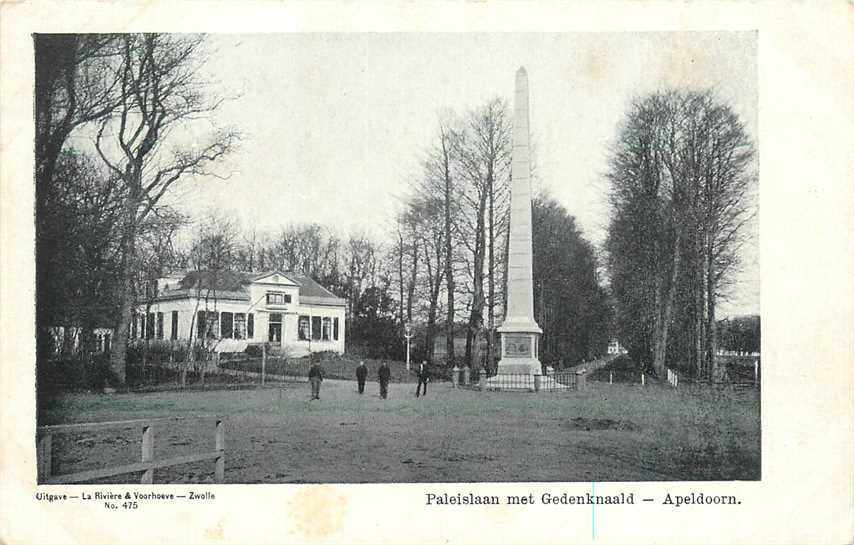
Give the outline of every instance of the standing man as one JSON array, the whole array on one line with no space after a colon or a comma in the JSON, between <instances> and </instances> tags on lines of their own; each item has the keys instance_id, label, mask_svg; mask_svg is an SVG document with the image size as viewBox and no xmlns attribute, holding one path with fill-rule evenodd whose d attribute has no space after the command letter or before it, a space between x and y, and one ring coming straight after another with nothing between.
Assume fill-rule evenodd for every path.
<instances>
[{"instance_id":1,"label":"standing man","mask_svg":"<svg viewBox=\"0 0 854 545\"><path fill-rule=\"evenodd\" d=\"M356 370L356 376L358 384L358 393L363 395L367 374L367 369L364 363L364 361L360 361L358 366Z\"/></svg>"},{"instance_id":2,"label":"standing man","mask_svg":"<svg viewBox=\"0 0 854 545\"><path fill-rule=\"evenodd\" d=\"M319 399L320 386L323 379L323 374L322 370L320 366L317 362L313 362L311 366L308 375L310 383L311 383L312 397L311 399Z\"/></svg>"},{"instance_id":3,"label":"standing man","mask_svg":"<svg viewBox=\"0 0 854 545\"><path fill-rule=\"evenodd\" d=\"M421 388L423 383L424 390L423 395L426 396L427 392L427 384L429 380L429 373L427 368L427 364L426 360L420 364L419 369L417 375L418 379L418 383L416 393L416 397L419 397L421 394Z\"/></svg>"},{"instance_id":4,"label":"standing man","mask_svg":"<svg viewBox=\"0 0 854 545\"><path fill-rule=\"evenodd\" d=\"M378 371L378 376L380 387L380 395L383 399L387 398L388 389L388 385L390 378L390 369L386 361L384 359Z\"/></svg>"}]
</instances>

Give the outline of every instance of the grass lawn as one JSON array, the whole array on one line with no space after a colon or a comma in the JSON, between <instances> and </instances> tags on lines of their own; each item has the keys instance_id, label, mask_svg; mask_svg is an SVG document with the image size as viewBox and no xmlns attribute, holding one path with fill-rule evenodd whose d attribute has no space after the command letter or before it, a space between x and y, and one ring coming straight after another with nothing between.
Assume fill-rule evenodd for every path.
<instances>
[{"instance_id":1,"label":"grass lawn","mask_svg":"<svg viewBox=\"0 0 854 545\"><path fill-rule=\"evenodd\" d=\"M320 401L310 401L308 383L288 383L285 390L263 389L121 394L69 394L54 400L45 413L45 424L103 421L210 413L226 415L226 481L236 483L574 481L711 480L760 479L760 438L759 393L754 390L718 390L694 385L676 390L658 384L638 385L589 382L587 391L541 394L488 392L454 389L447 383L431 383L428 397L414 398L414 384L391 383L389 400L379 399L377 382L369 381L364 396L357 395L355 382L329 379L323 382ZM139 461L140 445L138 430L60 434L54 437L54 473L64 473ZM155 459L213 449L213 424L194 422L155 428ZM212 461L156 470L155 483L212 482ZM126 475L102 482L137 482L138 475Z\"/></svg>"},{"instance_id":2,"label":"grass lawn","mask_svg":"<svg viewBox=\"0 0 854 545\"><path fill-rule=\"evenodd\" d=\"M366 367L368 371L368 380L376 380L378 370L383 360L367 358L361 358L347 354L343 355L331 355L327 353L317 357L325 378L330 378L348 380L355 380L355 371L360 361L364 361ZM284 359L272 356L267 361L267 371L272 374L306 377L311 364L308 357ZM416 370L419 362L411 362L411 369L407 371L405 362L386 360L389 365L392 382L417 382ZM234 369L241 369L256 372L261 372L261 362L260 357L245 361L230 362L226 361L222 363L223 367Z\"/></svg>"}]
</instances>

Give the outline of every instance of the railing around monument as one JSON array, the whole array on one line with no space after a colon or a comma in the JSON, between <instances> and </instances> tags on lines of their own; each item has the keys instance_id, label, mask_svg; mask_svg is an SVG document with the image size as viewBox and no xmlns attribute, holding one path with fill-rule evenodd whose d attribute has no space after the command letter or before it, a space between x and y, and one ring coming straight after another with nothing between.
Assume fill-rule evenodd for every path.
<instances>
[{"instance_id":1,"label":"railing around monument","mask_svg":"<svg viewBox=\"0 0 854 545\"><path fill-rule=\"evenodd\" d=\"M460 387L477 390L519 392L564 392L577 391L579 387L578 374L574 371L560 371L536 376L525 373L518 374L502 373L491 375L485 380L481 380L481 375L474 378L468 386L460 383Z\"/></svg>"}]
</instances>

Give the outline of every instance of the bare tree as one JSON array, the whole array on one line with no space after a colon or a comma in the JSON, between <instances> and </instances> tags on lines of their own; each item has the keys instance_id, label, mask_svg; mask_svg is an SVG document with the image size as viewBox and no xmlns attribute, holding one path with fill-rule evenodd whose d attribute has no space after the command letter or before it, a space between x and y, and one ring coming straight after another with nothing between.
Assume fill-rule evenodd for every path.
<instances>
[{"instance_id":1,"label":"bare tree","mask_svg":"<svg viewBox=\"0 0 854 545\"><path fill-rule=\"evenodd\" d=\"M113 35L45 34L35 34L34 39L35 59L36 175L37 184L41 186L52 182L58 158L69 135L78 127L106 117L118 107L118 78L109 66L118 53L117 47L118 39Z\"/></svg>"},{"instance_id":2,"label":"bare tree","mask_svg":"<svg viewBox=\"0 0 854 545\"><path fill-rule=\"evenodd\" d=\"M240 137L235 131L214 130L208 140L175 137L177 133L199 121L210 121L210 115L223 100L209 98L199 72L204 56L201 49L202 37L180 35L126 34L121 36L118 57L112 68L118 76L119 106L100 122L95 139L95 147L98 154L125 189L122 229L120 240L123 284L119 292L120 310L111 360L111 366L121 384L125 381L125 362L128 329L132 305L132 261L139 227L175 183L188 177L214 175L210 167L233 150ZM204 142L194 146L191 142Z\"/></svg>"},{"instance_id":3,"label":"bare tree","mask_svg":"<svg viewBox=\"0 0 854 545\"><path fill-rule=\"evenodd\" d=\"M460 231L466 234L462 239L472 254L468 267L472 285L472 293L466 347L466 359L473 365L480 366L480 338L486 324L490 333L487 365L494 366L494 346L493 337L496 300L495 299L496 214L503 215L501 210L496 210L496 197L506 194L509 178L509 167L512 144L510 118L506 102L500 99L494 99L470 114L461 137L456 140L461 177L466 183L460 194L465 211L459 215L461 219ZM488 311L487 321L484 325L484 306ZM488 299L484 285L485 279L489 286ZM485 269L487 256L489 256L489 266Z\"/></svg>"},{"instance_id":4,"label":"bare tree","mask_svg":"<svg viewBox=\"0 0 854 545\"><path fill-rule=\"evenodd\" d=\"M445 328L447 347L446 363L450 366L455 365L454 341L455 331L455 285L453 229L458 204L456 194L457 186L454 168L457 146L455 142L459 137L459 130L454 127L456 123L452 114L448 113L440 116L437 139L429 150L424 166L425 176L423 191L427 194L441 196L443 220L444 265L447 301Z\"/></svg>"},{"instance_id":5,"label":"bare tree","mask_svg":"<svg viewBox=\"0 0 854 545\"><path fill-rule=\"evenodd\" d=\"M417 211L420 226L418 239L420 243L420 249L424 255L424 263L427 282L427 323L425 339L425 347L428 361L432 361L434 356L434 342L441 286L447 272L445 265L445 234L442 201L434 199L413 203L414 211Z\"/></svg>"},{"instance_id":6,"label":"bare tree","mask_svg":"<svg viewBox=\"0 0 854 545\"><path fill-rule=\"evenodd\" d=\"M365 234L354 234L349 237L347 248L347 264L348 269L346 281L348 288L348 299L350 316L354 315L355 308L362 294L364 289L377 286L377 263L379 255L379 249Z\"/></svg>"},{"instance_id":7,"label":"bare tree","mask_svg":"<svg viewBox=\"0 0 854 545\"><path fill-rule=\"evenodd\" d=\"M195 304L189 326L189 339L188 356L182 368L181 379L182 388L186 383L186 375L189 367L195 365L197 344L204 350L207 339L216 337L218 332L214 331L214 321L209 318L212 313L216 317L219 292L229 287L235 280L235 268L239 231L235 221L218 213L214 213L196 225L197 230L190 252L190 261L194 269L193 273L185 281L191 283L185 288L195 290ZM203 364L201 378L203 383L205 374L205 366ZM195 322L204 315L204 323ZM203 304L204 310L199 309Z\"/></svg>"}]
</instances>

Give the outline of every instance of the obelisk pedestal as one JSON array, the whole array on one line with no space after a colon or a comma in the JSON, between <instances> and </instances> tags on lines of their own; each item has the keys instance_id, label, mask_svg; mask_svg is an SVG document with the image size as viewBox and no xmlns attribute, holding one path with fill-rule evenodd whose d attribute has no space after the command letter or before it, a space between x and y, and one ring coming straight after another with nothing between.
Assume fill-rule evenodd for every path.
<instances>
[{"instance_id":1,"label":"obelisk pedestal","mask_svg":"<svg viewBox=\"0 0 854 545\"><path fill-rule=\"evenodd\" d=\"M501 336L501 357L498 367L498 374L526 374L532 376L541 374L541 365L539 359L539 339L542 331L534 319L533 305L532 254L532 196L530 171L528 77L525 69L521 66L516 74L515 85L511 191L509 239L509 252L507 258L507 306L503 323L498 329ZM502 387L498 376L491 386Z\"/></svg>"}]
</instances>

